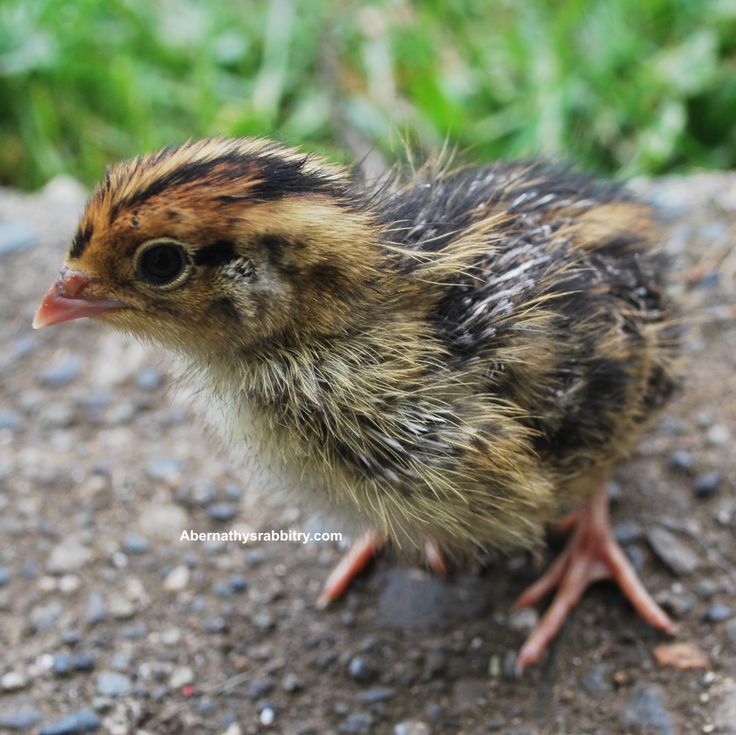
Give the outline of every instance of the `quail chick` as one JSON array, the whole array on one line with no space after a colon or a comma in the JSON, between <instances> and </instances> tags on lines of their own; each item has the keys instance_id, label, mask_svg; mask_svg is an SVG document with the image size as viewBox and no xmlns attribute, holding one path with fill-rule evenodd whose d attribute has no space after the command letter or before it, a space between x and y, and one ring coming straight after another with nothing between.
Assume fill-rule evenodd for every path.
<instances>
[{"instance_id":1,"label":"quail chick","mask_svg":"<svg viewBox=\"0 0 736 735\"><path fill-rule=\"evenodd\" d=\"M537 660L589 583L611 576L636 608L653 626L672 632L674 624L645 591L612 535L607 514L606 482L674 388L677 337L663 292L663 269L654 251L659 236L651 212L619 188L546 163L502 164L453 169L438 162L371 182L313 156L268 141L208 139L162 150L112 167L92 194L58 279L37 309L35 328L87 316L172 351L232 444L248 446L289 477L301 500L344 518L365 534L330 577L321 601L332 601L384 543L427 550L430 563L442 573L445 558L466 559L492 549L533 548L541 542L544 527L578 504L583 508L563 522L572 532L568 548L548 572L517 601L530 606L555 591L554 600L518 655L520 669Z\"/></svg>"}]
</instances>

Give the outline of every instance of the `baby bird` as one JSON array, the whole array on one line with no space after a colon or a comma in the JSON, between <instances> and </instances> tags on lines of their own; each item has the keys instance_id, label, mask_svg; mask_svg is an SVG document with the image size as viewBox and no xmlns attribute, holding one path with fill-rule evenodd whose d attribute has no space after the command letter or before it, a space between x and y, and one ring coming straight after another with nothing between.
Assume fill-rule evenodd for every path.
<instances>
[{"instance_id":1,"label":"baby bird","mask_svg":"<svg viewBox=\"0 0 736 735\"><path fill-rule=\"evenodd\" d=\"M377 182L270 141L209 139L168 148L112 167L92 194L59 276L35 314L35 328L87 316L172 351L231 442L246 445L289 477L300 498L349 521L364 534L329 578L320 603L331 602L384 543L426 549L430 563L442 573L445 558L466 559L492 549L532 548L540 544L545 526L577 505L582 508L562 522L572 532L568 548L549 571L518 600L518 606L533 605L554 591L554 600L518 655L520 670L537 660L591 582L611 576L638 611L655 627L671 632L675 626L645 590L612 535L607 514L606 482L674 388L677 336L663 289L663 268L654 251L659 235L650 211L620 188L552 165L502 163L476 168L428 164L416 171L396 170Z\"/></svg>"}]
</instances>

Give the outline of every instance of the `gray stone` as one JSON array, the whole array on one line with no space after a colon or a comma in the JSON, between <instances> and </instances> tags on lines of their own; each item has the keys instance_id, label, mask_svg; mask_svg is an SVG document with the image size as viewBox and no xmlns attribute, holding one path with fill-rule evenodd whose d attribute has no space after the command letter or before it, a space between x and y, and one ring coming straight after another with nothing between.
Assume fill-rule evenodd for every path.
<instances>
[{"instance_id":1,"label":"gray stone","mask_svg":"<svg viewBox=\"0 0 736 735\"><path fill-rule=\"evenodd\" d=\"M693 572L699 565L698 557L693 550L666 528L656 526L649 531L648 540L652 549L659 559L677 575L685 575Z\"/></svg>"},{"instance_id":2,"label":"gray stone","mask_svg":"<svg viewBox=\"0 0 736 735\"><path fill-rule=\"evenodd\" d=\"M364 704L372 704L388 700L394 697L396 692L395 688L378 686L366 689L357 693L354 698L357 701Z\"/></svg>"},{"instance_id":3,"label":"gray stone","mask_svg":"<svg viewBox=\"0 0 736 735\"><path fill-rule=\"evenodd\" d=\"M697 476L695 480L693 488L697 498L706 499L712 497L717 491L723 480L723 475L716 471Z\"/></svg>"},{"instance_id":4,"label":"gray stone","mask_svg":"<svg viewBox=\"0 0 736 735\"><path fill-rule=\"evenodd\" d=\"M24 421L20 414L9 410L0 410L0 430L6 430L15 432L21 430L24 426Z\"/></svg>"},{"instance_id":5,"label":"gray stone","mask_svg":"<svg viewBox=\"0 0 736 735\"><path fill-rule=\"evenodd\" d=\"M732 617L733 613L732 609L724 604L716 603L709 608L706 614L706 620L709 622L721 622Z\"/></svg>"},{"instance_id":6,"label":"gray stone","mask_svg":"<svg viewBox=\"0 0 736 735\"><path fill-rule=\"evenodd\" d=\"M340 732L350 735L369 735L374 732L373 726L374 724L374 719L370 714L362 712L354 712L347 716L340 727Z\"/></svg>"},{"instance_id":7,"label":"gray stone","mask_svg":"<svg viewBox=\"0 0 736 735\"><path fill-rule=\"evenodd\" d=\"M0 729L7 730L14 732L20 732L32 729L42 721L42 714L35 708L30 706L26 706L14 711L0 711Z\"/></svg>"},{"instance_id":8,"label":"gray stone","mask_svg":"<svg viewBox=\"0 0 736 735\"><path fill-rule=\"evenodd\" d=\"M609 680L608 669L604 664L598 664L590 668L582 678L581 683L582 687L589 693L594 695L606 693L611 690L611 685Z\"/></svg>"},{"instance_id":9,"label":"gray stone","mask_svg":"<svg viewBox=\"0 0 736 735\"><path fill-rule=\"evenodd\" d=\"M47 562L47 571L52 574L67 574L81 570L89 561L92 555L90 549L82 544L76 539L69 537L56 546L52 550Z\"/></svg>"},{"instance_id":10,"label":"gray stone","mask_svg":"<svg viewBox=\"0 0 736 735\"><path fill-rule=\"evenodd\" d=\"M103 671L98 675L96 686L96 690L99 695L112 698L124 696L130 693L132 689L132 683L128 676L115 671Z\"/></svg>"},{"instance_id":11,"label":"gray stone","mask_svg":"<svg viewBox=\"0 0 736 735\"><path fill-rule=\"evenodd\" d=\"M226 522L233 519L236 516L237 510L231 503L213 503L207 507L207 515L213 520L220 522Z\"/></svg>"},{"instance_id":12,"label":"gray stone","mask_svg":"<svg viewBox=\"0 0 736 735\"><path fill-rule=\"evenodd\" d=\"M99 718L92 710L86 709L81 709L70 714L56 722L46 726L41 729L39 735L80 735L97 731L101 725Z\"/></svg>"},{"instance_id":13,"label":"gray stone","mask_svg":"<svg viewBox=\"0 0 736 735\"><path fill-rule=\"evenodd\" d=\"M69 356L56 362L38 376L38 381L41 385L49 387L61 387L67 385L78 377L82 372L83 364L79 357L73 356Z\"/></svg>"},{"instance_id":14,"label":"gray stone","mask_svg":"<svg viewBox=\"0 0 736 735\"><path fill-rule=\"evenodd\" d=\"M621 723L627 731L649 735L675 735L675 730L670 716L665 706L665 696L662 687L652 684L643 684L638 686L622 711L620 717Z\"/></svg>"},{"instance_id":15,"label":"gray stone","mask_svg":"<svg viewBox=\"0 0 736 735\"><path fill-rule=\"evenodd\" d=\"M425 722L414 720L410 720L401 722L394 726L394 735L430 735L431 732L429 727Z\"/></svg>"}]
</instances>

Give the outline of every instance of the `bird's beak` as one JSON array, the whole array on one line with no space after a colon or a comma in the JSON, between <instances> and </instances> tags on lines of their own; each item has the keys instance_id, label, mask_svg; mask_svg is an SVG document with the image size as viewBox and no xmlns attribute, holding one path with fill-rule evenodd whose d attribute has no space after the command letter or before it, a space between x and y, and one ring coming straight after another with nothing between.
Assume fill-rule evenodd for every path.
<instances>
[{"instance_id":1,"label":"bird's beak","mask_svg":"<svg viewBox=\"0 0 736 735\"><path fill-rule=\"evenodd\" d=\"M56 281L46 294L36 312L32 324L33 328L37 329L80 318L94 316L104 312L127 307L123 302L86 297L84 293L91 280L88 275L80 271L71 270L65 267L60 273Z\"/></svg>"}]
</instances>

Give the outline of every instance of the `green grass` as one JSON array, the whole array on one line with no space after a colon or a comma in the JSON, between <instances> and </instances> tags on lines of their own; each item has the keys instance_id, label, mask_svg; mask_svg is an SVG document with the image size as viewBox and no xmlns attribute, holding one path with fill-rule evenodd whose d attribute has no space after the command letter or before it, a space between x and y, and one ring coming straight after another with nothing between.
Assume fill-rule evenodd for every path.
<instances>
[{"instance_id":1,"label":"green grass","mask_svg":"<svg viewBox=\"0 0 736 735\"><path fill-rule=\"evenodd\" d=\"M406 140L422 151L437 148L447 139L480 160L541 154L570 159L585 169L620 175L736 165L736 0L439 0L362 3L321 0L273 0L269 2L219 0L0 0L0 182L31 188L64 171L90 183L98 177L106 162L191 137L207 135L267 135L343 157L347 149L396 155Z\"/></svg>"}]
</instances>

